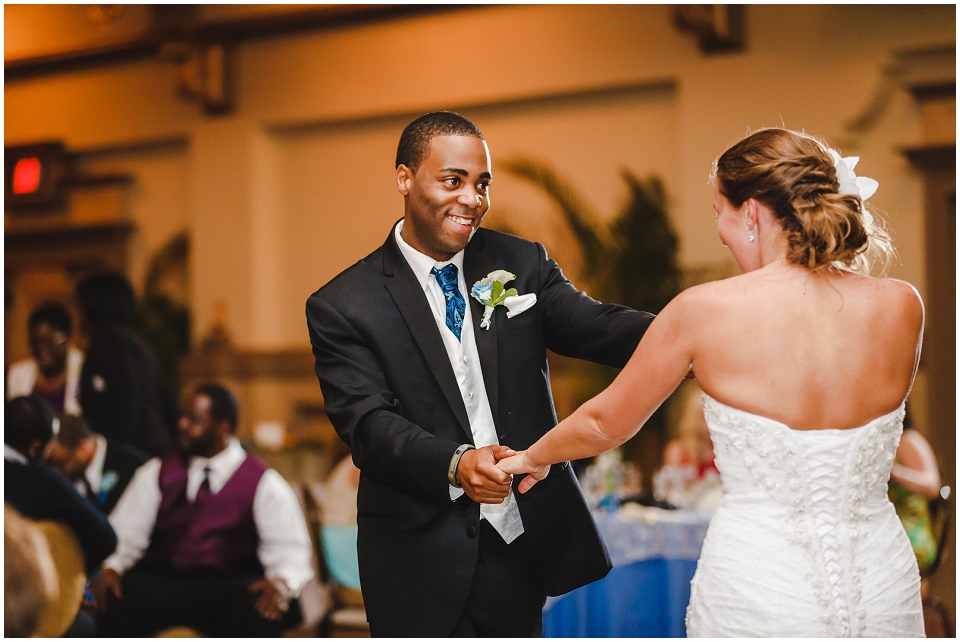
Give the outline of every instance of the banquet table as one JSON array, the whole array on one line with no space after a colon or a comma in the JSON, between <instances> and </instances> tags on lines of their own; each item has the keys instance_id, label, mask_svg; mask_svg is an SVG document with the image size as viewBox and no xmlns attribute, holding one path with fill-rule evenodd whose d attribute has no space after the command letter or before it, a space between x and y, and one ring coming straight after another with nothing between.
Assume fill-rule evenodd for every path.
<instances>
[{"instance_id":1,"label":"banquet table","mask_svg":"<svg viewBox=\"0 0 960 642\"><path fill-rule=\"evenodd\" d=\"M598 512L594 514L600 532L609 551L614 567L605 578L559 597L548 598L543 615L544 637L685 637L685 613L690 595L690 586L711 514L687 510L670 511L627 504L615 512Z\"/></svg>"}]
</instances>

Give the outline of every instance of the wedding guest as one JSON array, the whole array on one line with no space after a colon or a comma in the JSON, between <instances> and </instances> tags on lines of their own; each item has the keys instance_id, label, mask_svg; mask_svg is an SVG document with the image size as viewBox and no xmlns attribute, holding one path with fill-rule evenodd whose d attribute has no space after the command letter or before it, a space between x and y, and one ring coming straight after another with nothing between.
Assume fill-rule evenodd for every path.
<instances>
[{"instance_id":1,"label":"wedding guest","mask_svg":"<svg viewBox=\"0 0 960 642\"><path fill-rule=\"evenodd\" d=\"M330 473L325 483L326 495L323 510L323 523L327 525L348 526L357 527L357 494L359 485L360 471L354 464L349 454L340 460Z\"/></svg>"},{"instance_id":2,"label":"wedding guest","mask_svg":"<svg viewBox=\"0 0 960 642\"><path fill-rule=\"evenodd\" d=\"M324 484L325 495L322 504L322 526L321 530L322 546L326 564L330 573L337 582L339 591L348 590L356 591L362 587L359 577L357 542L357 501L360 472L348 453L331 471Z\"/></svg>"},{"instance_id":3,"label":"wedding guest","mask_svg":"<svg viewBox=\"0 0 960 642\"><path fill-rule=\"evenodd\" d=\"M939 496L941 482L936 458L928 442L913 426L909 412L904 419L904 431L897 449L889 483L889 496L906 531L917 559L922 574L936 559L938 543L933 533L928 501Z\"/></svg>"},{"instance_id":4,"label":"wedding guest","mask_svg":"<svg viewBox=\"0 0 960 642\"><path fill-rule=\"evenodd\" d=\"M117 538L106 517L88 501L79 495L73 486L59 474L41 463L53 435L55 418L52 411L46 403L34 397L20 397L6 402L4 420L4 500L29 519L58 521L67 525L75 534L84 553L88 574L99 568L101 562L116 549Z\"/></svg>"},{"instance_id":5,"label":"wedding guest","mask_svg":"<svg viewBox=\"0 0 960 642\"><path fill-rule=\"evenodd\" d=\"M151 459L138 470L110 517L121 539L116 553L106 560L102 575L91 587L98 608L104 611L101 622L105 636L149 636L168 628L185 626L211 637L280 636L281 618L306 582L312 577L310 540L301 508L294 492L278 473L244 450L235 436L239 407L232 393L216 383L197 386L186 400L179 424L178 449L162 458Z\"/></svg>"},{"instance_id":6,"label":"wedding guest","mask_svg":"<svg viewBox=\"0 0 960 642\"><path fill-rule=\"evenodd\" d=\"M81 415L79 400L79 380L84 357L83 353L71 343L72 325L70 313L61 303L47 302L33 309L28 321L28 337L32 358L16 362L10 366L7 379L7 400L23 396L34 395L44 400L58 413Z\"/></svg>"},{"instance_id":7,"label":"wedding guest","mask_svg":"<svg viewBox=\"0 0 960 642\"><path fill-rule=\"evenodd\" d=\"M47 542L40 530L25 519L14 509L5 504L4 511L4 637L11 638L31 637L35 635L45 610L58 591L56 573Z\"/></svg>"},{"instance_id":8,"label":"wedding guest","mask_svg":"<svg viewBox=\"0 0 960 642\"><path fill-rule=\"evenodd\" d=\"M150 458L146 453L121 441L113 440L92 432L81 417L63 416L60 420L60 429L50 445L46 463L72 482L80 495L89 499L105 514L109 515L138 468Z\"/></svg>"},{"instance_id":9,"label":"wedding guest","mask_svg":"<svg viewBox=\"0 0 960 642\"><path fill-rule=\"evenodd\" d=\"M80 399L84 415L93 431L106 437L123 441L154 456L164 455L172 449L178 415L176 399L170 387L163 377L156 358L134 329L136 306L133 289L125 276L114 273L103 273L87 277L77 286L76 295L81 311L81 322L90 338L80 380Z\"/></svg>"}]
</instances>

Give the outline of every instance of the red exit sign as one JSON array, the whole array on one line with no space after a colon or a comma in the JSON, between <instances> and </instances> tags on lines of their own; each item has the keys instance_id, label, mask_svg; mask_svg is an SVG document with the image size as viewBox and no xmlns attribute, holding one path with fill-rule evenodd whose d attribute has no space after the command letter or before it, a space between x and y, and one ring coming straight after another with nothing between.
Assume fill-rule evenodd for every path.
<instances>
[{"instance_id":1,"label":"red exit sign","mask_svg":"<svg viewBox=\"0 0 960 642\"><path fill-rule=\"evenodd\" d=\"M42 164L40 159L36 157L26 157L17 161L14 167L12 179L12 192L17 195L28 194L36 192L40 186L42 169Z\"/></svg>"},{"instance_id":2,"label":"red exit sign","mask_svg":"<svg viewBox=\"0 0 960 642\"><path fill-rule=\"evenodd\" d=\"M9 210L47 208L59 205L63 202L63 190L62 179L66 175L67 163L67 155L62 143L50 142L7 147L5 149L5 209Z\"/></svg>"}]
</instances>

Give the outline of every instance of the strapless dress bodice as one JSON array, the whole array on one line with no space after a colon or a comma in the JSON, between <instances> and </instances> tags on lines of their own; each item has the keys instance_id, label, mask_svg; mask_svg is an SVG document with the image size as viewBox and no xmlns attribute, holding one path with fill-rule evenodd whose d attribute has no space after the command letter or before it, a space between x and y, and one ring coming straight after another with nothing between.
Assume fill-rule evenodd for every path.
<instances>
[{"instance_id":1,"label":"strapless dress bodice","mask_svg":"<svg viewBox=\"0 0 960 642\"><path fill-rule=\"evenodd\" d=\"M901 435L904 405L858 428L844 429L795 430L781 422L726 405L703 393L703 409L714 446L717 466L721 472L724 498L727 503L739 502L772 508L778 505L787 510L841 512L846 507L861 510L881 508L887 504L887 482Z\"/></svg>"},{"instance_id":2,"label":"strapless dress bodice","mask_svg":"<svg viewBox=\"0 0 960 642\"><path fill-rule=\"evenodd\" d=\"M721 476L722 497L707 534L692 589L687 623L689 635L719 637L742 636L790 637L907 636L923 634L918 571L906 535L887 496L887 483L902 430L904 405L855 429L796 430L778 421L731 407L703 394L703 406Z\"/></svg>"}]
</instances>

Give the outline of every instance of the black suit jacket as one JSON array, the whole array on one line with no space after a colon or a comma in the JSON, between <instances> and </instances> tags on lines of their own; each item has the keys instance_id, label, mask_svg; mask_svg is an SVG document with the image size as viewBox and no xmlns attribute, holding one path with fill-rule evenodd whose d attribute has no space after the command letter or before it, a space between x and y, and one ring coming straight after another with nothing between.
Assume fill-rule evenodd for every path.
<instances>
[{"instance_id":1,"label":"black suit jacket","mask_svg":"<svg viewBox=\"0 0 960 642\"><path fill-rule=\"evenodd\" d=\"M4 460L4 500L26 517L35 520L50 520L65 523L76 536L84 553L88 576L97 571L102 561L116 549L117 538L106 517L97 510L91 502L80 496L72 484L53 470L38 464L26 464Z\"/></svg>"},{"instance_id":2,"label":"black suit jacket","mask_svg":"<svg viewBox=\"0 0 960 642\"><path fill-rule=\"evenodd\" d=\"M85 416L92 430L109 438L126 442L154 456L161 456L173 449L179 412L175 395L165 380L155 357L133 328L118 323L110 323L97 328L92 336L86 352L80 380L80 402Z\"/></svg>"},{"instance_id":3,"label":"black suit jacket","mask_svg":"<svg viewBox=\"0 0 960 642\"><path fill-rule=\"evenodd\" d=\"M136 448L118 440L107 439L106 450L101 477L101 489L96 498L92 498L104 513L109 515L117 503L138 468L150 459L149 455Z\"/></svg>"},{"instance_id":4,"label":"black suit jacket","mask_svg":"<svg viewBox=\"0 0 960 642\"><path fill-rule=\"evenodd\" d=\"M316 368L329 418L349 447L361 474L358 495L358 547L362 587L373 636L448 636L463 610L471 585L478 549L479 505L465 498L451 503L446 469L457 446L473 442L468 418L443 341L423 290L402 255L392 233L382 247L335 278L309 298L306 311ZM626 363L653 317L621 306L600 304L574 288L540 244L481 228L465 249L464 276L468 287L495 269L505 269L518 276L508 287L537 295L536 306L508 320L504 306L496 308L489 331L479 328L484 307L467 293L486 391L501 444L524 450L556 424L545 350L619 367ZM606 576L611 564L568 462L557 466L527 494L516 494L536 578L545 595L558 595Z\"/></svg>"}]
</instances>

